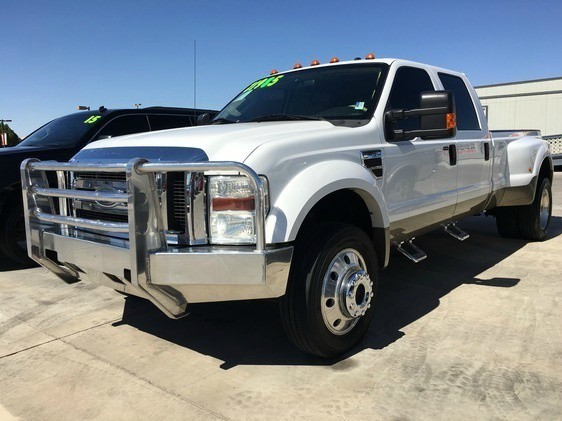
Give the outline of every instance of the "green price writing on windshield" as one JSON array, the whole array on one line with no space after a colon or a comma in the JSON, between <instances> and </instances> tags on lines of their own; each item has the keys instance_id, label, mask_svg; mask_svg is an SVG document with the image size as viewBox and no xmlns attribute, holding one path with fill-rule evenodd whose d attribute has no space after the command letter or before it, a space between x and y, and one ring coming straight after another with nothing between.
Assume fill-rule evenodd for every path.
<instances>
[{"instance_id":1,"label":"green price writing on windshield","mask_svg":"<svg viewBox=\"0 0 562 421\"><path fill-rule=\"evenodd\" d=\"M102 117L100 116L92 115L94 116L91 116L83 122L87 124L92 124L94 123Z\"/></svg>"},{"instance_id":2,"label":"green price writing on windshield","mask_svg":"<svg viewBox=\"0 0 562 421\"><path fill-rule=\"evenodd\" d=\"M254 90L258 88L261 88L270 87L277 83L284 75L278 75L280 76L275 76L262 79L257 81L253 83L247 88L242 92L249 92Z\"/></svg>"}]
</instances>

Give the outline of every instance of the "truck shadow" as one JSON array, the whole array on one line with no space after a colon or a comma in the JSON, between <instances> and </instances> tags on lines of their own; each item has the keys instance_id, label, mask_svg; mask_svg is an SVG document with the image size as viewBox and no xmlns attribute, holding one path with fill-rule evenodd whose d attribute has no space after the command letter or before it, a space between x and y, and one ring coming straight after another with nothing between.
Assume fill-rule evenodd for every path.
<instances>
[{"instance_id":1,"label":"truck shadow","mask_svg":"<svg viewBox=\"0 0 562 421\"><path fill-rule=\"evenodd\" d=\"M24 265L13 262L7 258L7 257L0 253L0 272L5 272L17 270L26 269L32 267L36 267L40 265L38 265L30 259L28 263Z\"/></svg>"},{"instance_id":2,"label":"truck shadow","mask_svg":"<svg viewBox=\"0 0 562 421\"><path fill-rule=\"evenodd\" d=\"M365 349L383 349L405 335L401 329L428 314L439 306L441 298L463 284L476 285L489 288L492 295L494 288L515 288L521 280L512 278L481 279L479 275L522 248L527 242L500 238L496 230L494 218L472 217L458 224L472 236L462 244L440 231L423 236L416 240L416 244L428 253L428 259L416 265L398 255L392 256L390 266L382 272L382 279L376 304L374 320L364 340L348 354L336 360L326 360L307 355L289 343L283 331L275 300L196 304L190 305L190 315L180 320L170 320L160 312L149 302L132 297L126 299L122 321L113 325L126 324L167 341L223 361L221 368L227 369L240 365L318 365L331 366L337 363L346 364L345 359ZM550 238L562 235L562 217L553 217L551 221Z\"/></svg>"}]
</instances>

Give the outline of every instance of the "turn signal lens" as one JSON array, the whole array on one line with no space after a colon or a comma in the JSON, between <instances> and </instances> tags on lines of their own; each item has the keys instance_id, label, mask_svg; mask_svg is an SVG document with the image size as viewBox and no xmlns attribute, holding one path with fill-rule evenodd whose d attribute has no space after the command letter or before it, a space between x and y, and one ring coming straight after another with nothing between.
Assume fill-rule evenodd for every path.
<instances>
[{"instance_id":1,"label":"turn signal lens","mask_svg":"<svg viewBox=\"0 0 562 421\"><path fill-rule=\"evenodd\" d=\"M456 114L454 113L447 113L446 116L446 128L448 129L452 129L456 127Z\"/></svg>"},{"instance_id":2,"label":"turn signal lens","mask_svg":"<svg viewBox=\"0 0 562 421\"><path fill-rule=\"evenodd\" d=\"M375 57L374 53L371 53L367 54L365 58L366 60L370 60L375 59Z\"/></svg>"},{"instance_id":3,"label":"turn signal lens","mask_svg":"<svg viewBox=\"0 0 562 421\"><path fill-rule=\"evenodd\" d=\"M270 71L270 75L273 75L278 73L279 72L275 69L274 69Z\"/></svg>"},{"instance_id":4,"label":"turn signal lens","mask_svg":"<svg viewBox=\"0 0 562 421\"><path fill-rule=\"evenodd\" d=\"M339 58L337 57L332 57L330 61L330 63L335 63L339 62Z\"/></svg>"},{"instance_id":5,"label":"turn signal lens","mask_svg":"<svg viewBox=\"0 0 562 421\"><path fill-rule=\"evenodd\" d=\"M317 60L313 60L310 65L313 66L319 65L321 63Z\"/></svg>"},{"instance_id":6,"label":"turn signal lens","mask_svg":"<svg viewBox=\"0 0 562 421\"><path fill-rule=\"evenodd\" d=\"M301 63L295 63L293 67L293 69L299 69L303 67Z\"/></svg>"},{"instance_id":7,"label":"turn signal lens","mask_svg":"<svg viewBox=\"0 0 562 421\"><path fill-rule=\"evenodd\" d=\"M216 197L212 199L212 207L213 211L251 211L255 210L255 200L253 196L251 197L234 198L222 197Z\"/></svg>"}]
</instances>

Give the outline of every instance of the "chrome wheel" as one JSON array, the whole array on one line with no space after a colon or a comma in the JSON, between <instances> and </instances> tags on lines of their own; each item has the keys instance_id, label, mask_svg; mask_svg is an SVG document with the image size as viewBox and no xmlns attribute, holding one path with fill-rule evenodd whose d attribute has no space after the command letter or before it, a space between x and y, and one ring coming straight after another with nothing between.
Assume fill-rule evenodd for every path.
<instances>
[{"instance_id":1,"label":"chrome wheel","mask_svg":"<svg viewBox=\"0 0 562 421\"><path fill-rule=\"evenodd\" d=\"M533 241L544 241L547 237L547 232L550 220L552 208L552 195L550 179L545 177L539 180L533 202L529 205L521 206L517 208L518 212L517 218L522 238Z\"/></svg>"},{"instance_id":2,"label":"chrome wheel","mask_svg":"<svg viewBox=\"0 0 562 421\"><path fill-rule=\"evenodd\" d=\"M335 222L325 222L313 226L297 239L291 273L286 293L280 300L281 318L284 327L291 341L301 349L312 354L326 358L333 358L341 355L353 348L365 334L374 315L374 306L378 281L378 265L376 252L371 239L365 231L353 225Z\"/></svg>"},{"instance_id":3,"label":"chrome wheel","mask_svg":"<svg viewBox=\"0 0 562 421\"><path fill-rule=\"evenodd\" d=\"M324 276L322 288L321 305L321 311L324 322L329 331L337 335L344 335L353 329L362 316L364 316L371 305L371 299L373 295L373 284L366 270L365 260L357 250L349 248L341 251L333 258Z\"/></svg>"},{"instance_id":4,"label":"chrome wheel","mask_svg":"<svg viewBox=\"0 0 562 421\"><path fill-rule=\"evenodd\" d=\"M539 213L539 217L540 229L545 230L549 221L550 213L550 194L547 189L543 189L540 202Z\"/></svg>"}]
</instances>

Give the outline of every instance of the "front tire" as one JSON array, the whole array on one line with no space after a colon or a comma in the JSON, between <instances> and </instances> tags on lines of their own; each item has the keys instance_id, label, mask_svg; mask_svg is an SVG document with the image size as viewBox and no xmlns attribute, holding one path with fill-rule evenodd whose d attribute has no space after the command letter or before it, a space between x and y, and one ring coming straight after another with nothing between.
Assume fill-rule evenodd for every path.
<instances>
[{"instance_id":1,"label":"front tire","mask_svg":"<svg viewBox=\"0 0 562 421\"><path fill-rule=\"evenodd\" d=\"M374 301L378 284L378 268L376 254L371 240L365 232L353 225L337 223L325 223L317 226L296 241L294 259L286 294L279 300L283 326L290 340L303 351L325 358L337 357L353 348L365 334L373 317Z\"/></svg>"}]
</instances>

